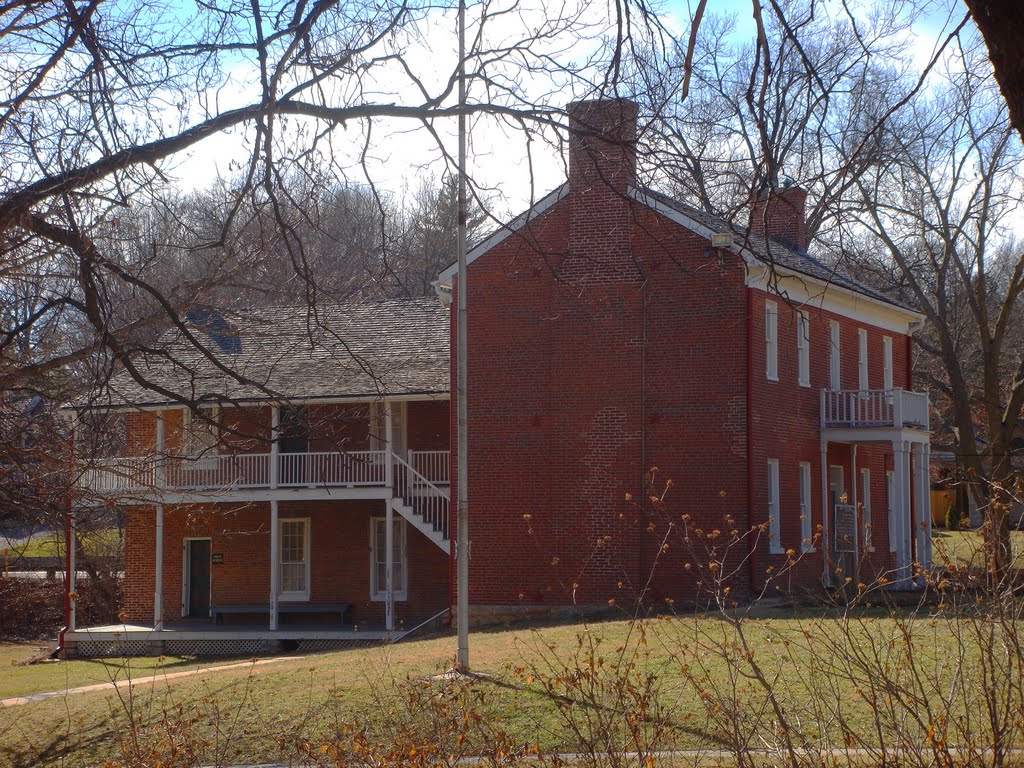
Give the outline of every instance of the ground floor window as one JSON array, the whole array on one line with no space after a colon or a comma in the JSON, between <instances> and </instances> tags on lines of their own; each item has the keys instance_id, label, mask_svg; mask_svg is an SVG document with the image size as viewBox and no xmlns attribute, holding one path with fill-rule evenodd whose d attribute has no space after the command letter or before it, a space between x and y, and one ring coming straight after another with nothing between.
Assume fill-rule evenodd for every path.
<instances>
[{"instance_id":1,"label":"ground floor window","mask_svg":"<svg viewBox=\"0 0 1024 768\"><path fill-rule=\"evenodd\" d=\"M287 518L279 520L280 530L280 586L279 597L284 600L308 600L310 595L309 518Z\"/></svg>"},{"instance_id":2,"label":"ground floor window","mask_svg":"<svg viewBox=\"0 0 1024 768\"><path fill-rule=\"evenodd\" d=\"M387 571L386 566L386 517L372 517L371 522L371 598L376 601L386 600ZM395 600L405 600L407 595L406 522L401 518L396 516L393 520L393 591Z\"/></svg>"}]
</instances>

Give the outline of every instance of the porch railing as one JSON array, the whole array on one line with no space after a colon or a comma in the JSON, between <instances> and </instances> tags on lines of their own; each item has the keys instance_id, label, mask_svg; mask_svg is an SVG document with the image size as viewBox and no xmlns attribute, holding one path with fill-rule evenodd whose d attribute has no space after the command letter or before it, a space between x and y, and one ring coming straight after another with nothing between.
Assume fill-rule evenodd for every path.
<instances>
[{"instance_id":1,"label":"porch railing","mask_svg":"<svg viewBox=\"0 0 1024 768\"><path fill-rule=\"evenodd\" d=\"M450 485L450 451L446 450L422 451L409 450L408 455L408 463L413 469L436 485Z\"/></svg>"},{"instance_id":2,"label":"porch railing","mask_svg":"<svg viewBox=\"0 0 1024 768\"><path fill-rule=\"evenodd\" d=\"M154 489L171 490L194 490L271 488L271 466L273 454L219 454L211 452L197 457L168 456L162 462L156 457L121 457L92 462L82 468L79 486L97 493L121 493ZM386 487L386 451L279 453L276 487ZM445 486L448 482L448 451L410 452L410 469L430 483Z\"/></svg>"},{"instance_id":3,"label":"porch railing","mask_svg":"<svg viewBox=\"0 0 1024 768\"><path fill-rule=\"evenodd\" d=\"M884 390L821 390L821 423L823 428L919 428L927 431L929 427L929 406L927 394L896 389Z\"/></svg>"}]
</instances>

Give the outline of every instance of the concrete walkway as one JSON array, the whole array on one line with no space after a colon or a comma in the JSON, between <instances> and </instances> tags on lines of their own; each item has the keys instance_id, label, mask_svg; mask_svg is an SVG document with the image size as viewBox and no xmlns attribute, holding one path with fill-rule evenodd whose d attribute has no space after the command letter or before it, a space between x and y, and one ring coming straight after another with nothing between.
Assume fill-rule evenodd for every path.
<instances>
[{"instance_id":1,"label":"concrete walkway","mask_svg":"<svg viewBox=\"0 0 1024 768\"><path fill-rule=\"evenodd\" d=\"M147 676L87 685L68 689L31 694L0 700L0 707L5 708L71 695L109 691L135 686L151 685L203 674L247 668L255 669L270 664L302 658L298 656L286 656L207 667L177 672L162 672L158 670Z\"/></svg>"}]
</instances>

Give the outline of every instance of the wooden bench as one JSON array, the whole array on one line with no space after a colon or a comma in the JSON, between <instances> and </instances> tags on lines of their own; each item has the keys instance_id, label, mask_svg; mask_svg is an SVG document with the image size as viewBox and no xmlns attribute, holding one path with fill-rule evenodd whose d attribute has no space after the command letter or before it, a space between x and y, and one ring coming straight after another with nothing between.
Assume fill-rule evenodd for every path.
<instances>
[{"instance_id":1,"label":"wooden bench","mask_svg":"<svg viewBox=\"0 0 1024 768\"><path fill-rule=\"evenodd\" d=\"M338 614L341 624L345 623L350 604L344 603L323 604L279 602L278 607L278 616L289 614ZM215 624L223 624L223 615L234 614L270 614L270 604L229 604L227 605L210 605L210 612Z\"/></svg>"}]
</instances>

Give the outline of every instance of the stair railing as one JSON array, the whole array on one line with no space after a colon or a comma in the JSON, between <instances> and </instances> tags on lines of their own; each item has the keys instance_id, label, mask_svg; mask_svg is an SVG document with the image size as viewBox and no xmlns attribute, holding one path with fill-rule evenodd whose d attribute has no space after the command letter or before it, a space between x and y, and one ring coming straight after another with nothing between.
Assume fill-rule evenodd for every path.
<instances>
[{"instance_id":1,"label":"stair railing","mask_svg":"<svg viewBox=\"0 0 1024 768\"><path fill-rule=\"evenodd\" d=\"M394 455L394 492L405 504L413 509L414 513L446 539L449 537L449 496L398 455Z\"/></svg>"}]
</instances>

